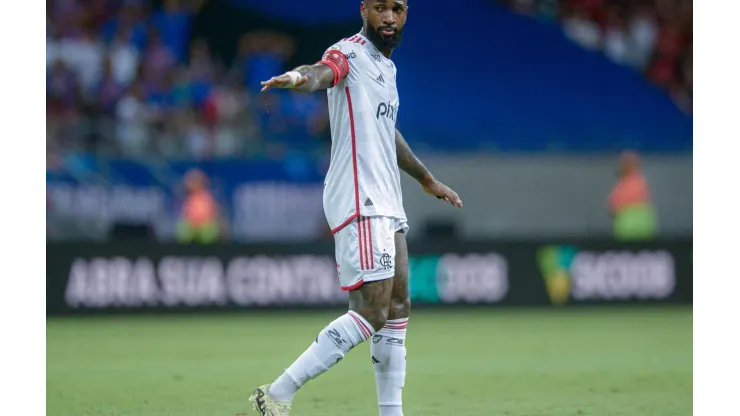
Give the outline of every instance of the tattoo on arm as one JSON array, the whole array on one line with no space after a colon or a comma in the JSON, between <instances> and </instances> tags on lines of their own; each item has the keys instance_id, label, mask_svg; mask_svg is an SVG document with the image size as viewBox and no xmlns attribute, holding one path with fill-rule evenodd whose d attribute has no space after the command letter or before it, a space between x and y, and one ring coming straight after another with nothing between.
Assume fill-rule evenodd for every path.
<instances>
[{"instance_id":1,"label":"tattoo on arm","mask_svg":"<svg viewBox=\"0 0 740 416\"><path fill-rule=\"evenodd\" d=\"M324 53L322 60L313 65L303 65L294 70L308 78L307 82L295 89L298 91L310 93L322 89L327 89L336 85L349 74L350 67L347 59L345 55L337 49L331 48Z\"/></svg>"},{"instance_id":2,"label":"tattoo on arm","mask_svg":"<svg viewBox=\"0 0 740 416\"><path fill-rule=\"evenodd\" d=\"M397 162L400 169L401 169L422 184L428 183L434 180L433 176L422 163L414 154L400 132L396 129L395 135L396 139Z\"/></svg>"},{"instance_id":3,"label":"tattoo on arm","mask_svg":"<svg viewBox=\"0 0 740 416\"><path fill-rule=\"evenodd\" d=\"M307 93L311 93L319 90L331 88L334 81L335 75L333 71L329 66L322 64L317 64L313 65L304 65L297 68L294 70L308 77L308 81L299 87L295 88L296 91Z\"/></svg>"}]
</instances>

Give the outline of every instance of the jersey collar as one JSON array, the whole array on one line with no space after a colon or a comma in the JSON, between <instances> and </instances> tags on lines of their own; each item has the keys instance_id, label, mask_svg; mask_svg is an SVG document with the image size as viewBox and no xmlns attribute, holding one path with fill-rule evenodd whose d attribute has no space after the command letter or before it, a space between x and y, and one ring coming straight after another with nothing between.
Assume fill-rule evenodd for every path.
<instances>
[{"instance_id":1,"label":"jersey collar","mask_svg":"<svg viewBox=\"0 0 740 416\"><path fill-rule=\"evenodd\" d=\"M362 34L362 31L359 31L356 36L365 42L361 42L359 43L364 43L364 47L368 48L371 54L376 54L380 56L382 60L386 61L390 61L390 59L385 56L377 47Z\"/></svg>"}]
</instances>

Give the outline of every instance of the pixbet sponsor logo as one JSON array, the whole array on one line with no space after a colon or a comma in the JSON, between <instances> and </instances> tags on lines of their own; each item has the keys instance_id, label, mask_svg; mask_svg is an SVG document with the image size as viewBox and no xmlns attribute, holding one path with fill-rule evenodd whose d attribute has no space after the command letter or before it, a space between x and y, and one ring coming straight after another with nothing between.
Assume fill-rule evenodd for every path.
<instances>
[{"instance_id":1,"label":"pixbet sponsor logo","mask_svg":"<svg viewBox=\"0 0 740 416\"><path fill-rule=\"evenodd\" d=\"M379 119L382 115L389 119L396 121L396 117L397 107L389 102L387 103L380 103L377 108L376 113L376 118Z\"/></svg>"}]
</instances>

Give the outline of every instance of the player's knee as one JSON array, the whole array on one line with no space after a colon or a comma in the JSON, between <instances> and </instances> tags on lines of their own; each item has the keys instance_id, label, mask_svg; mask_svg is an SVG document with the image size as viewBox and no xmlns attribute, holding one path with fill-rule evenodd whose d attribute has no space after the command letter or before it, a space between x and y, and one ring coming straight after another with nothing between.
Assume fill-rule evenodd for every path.
<instances>
[{"instance_id":1,"label":"player's knee","mask_svg":"<svg viewBox=\"0 0 740 416\"><path fill-rule=\"evenodd\" d=\"M388 320L389 310L387 304L384 308L383 306L374 307L367 312L367 316L365 316L368 322L372 325L376 332L383 328Z\"/></svg>"},{"instance_id":2,"label":"player's knee","mask_svg":"<svg viewBox=\"0 0 740 416\"><path fill-rule=\"evenodd\" d=\"M389 314L389 319L393 319L408 318L410 314L411 304L410 297L408 295L401 297L392 299L391 302Z\"/></svg>"}]
</instances>

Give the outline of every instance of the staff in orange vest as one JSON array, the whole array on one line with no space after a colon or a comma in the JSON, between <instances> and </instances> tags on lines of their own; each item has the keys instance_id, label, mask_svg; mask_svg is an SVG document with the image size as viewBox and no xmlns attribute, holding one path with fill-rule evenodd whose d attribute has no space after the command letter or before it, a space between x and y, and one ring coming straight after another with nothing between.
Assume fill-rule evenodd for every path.
<instances>
[{"instance_id":1,"label":"staff in orange vest","mask_svg":"<svg viewBox=\"0 0 740 416\"><path fill-rule=\"evenodd\" d=\"M207 186L207 179L204 173L196 169L188 172L185 177L185 185L188 194L184 202L177 228L178 240L182 243L189 243L196 242L206 244L215 242L220 234L220 226L218 205Z\"/></svg>"},{"instance_id":2,"label":"staff in orange vest","mask_svg":"<svg viewBox=\"0 0 740 416\"><path fill-rule=\"evenodd\" d=\"M655 209L653 205L649 185L642 171L639 157L635 152L627 151L620 156L620 177L610 194L608 200L609 209L614 218L613 228L615 237L620 240L645 240L654 238L657 231L657 222Z\"/></svg>"}]
</instances>

